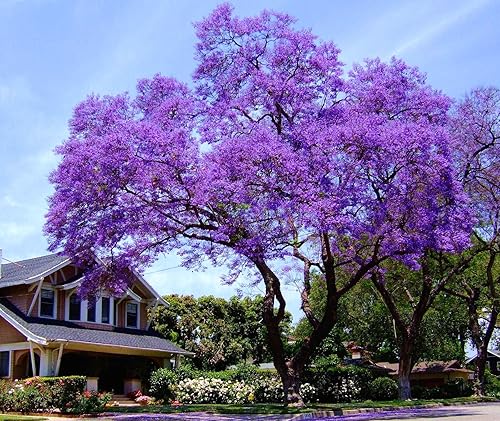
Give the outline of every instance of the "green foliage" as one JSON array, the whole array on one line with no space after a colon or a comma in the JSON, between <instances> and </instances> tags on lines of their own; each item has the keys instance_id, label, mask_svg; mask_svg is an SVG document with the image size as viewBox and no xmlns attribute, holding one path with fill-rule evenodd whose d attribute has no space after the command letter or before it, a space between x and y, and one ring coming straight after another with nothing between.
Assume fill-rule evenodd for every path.
<instances>
[{"instance_id":1,"label":"green foliage","mask_svg":"<svg viewBox=\"0 0 500 421\"><path fill-rule=\"evenodd\" d=\"M70 405L76 401L84 390L86 385L86 378L82 376L70 376L66 377L35 377L13 382L7 381L0 382L0 411L12 411L25 413L32 412L50 412L55 410L66 411Z\"/></svg>"},{"instance_id":2,"label":"green foliage","mask_svg":"<svg viewBox=\"0 0 500 421\"><path fill-rule=\"evenodd\" d=\"M388 377L379 377L370 382L369 387L370 395L371 399L378 401L382 401L393 400L398 397L398 386L396 382L392 379Z\"/></svg>"},{"instance_id":3,"label":"green foliage","mask_svg":"<svg viewBox=\"0 0 500 421\"><path fill-rule=\"evenodd\" d=\"M87 414L98 413L103 411L107 403L111 401L111 394L107 393L100 393L93 391L85 391L76 398L74 402L69 403L66 408L67 412L78 414Z\"/></svg>"},{"instance_id":4,"label":"green foliage","mask_svg":"<svg viewBox=\"0 0 500 421\"><path fill-rule=\"evenodd\" d=\"M263 299L259 296L252 298L247 297L243 298L233 297L228 300L211 296L196 298L189 296L169 295L164 297L170 306L161 308L154 316L153 327L165 337L177 343L186 350L194 352L193 364L199 369L208 370L221 370L244 361L262 362L270 359L270 354L267 346L266 331L262 321L262 313ZM284 342L290 330L291 317L289 313L282 325L282 334Z\"/></svg>"},{"instance_id":5,"label":"green foliage","mask_svg":"<svg viewBox=\"0 0 500 421\"><path fill-rule=\"evenodd\" d=\"M457 379L448 382L443 385L431 388L422 387L418 385L412 386L412 397L418 399L448 399L453 398L468 397L473 394L472 384L461 379Z\"/></svg>"},{"instance_id":6,"label":"green foliage","mask_svg":"<svg viewBox=\"0 0 500 421\"><path fill-rule=\"evenodd\" d=\"M485 370L485 392L487 396L491 396L493 397L500 398L500 377L493 375L489 370Z\"/></svg>"},{"instance_id":7,"label":"green foliage","mask_svg":"<svg viewBox=\"0 0 500 421\"><path fill-rule=\"evenodd\" d=\"M316 365L338 365L347 355L343 342L354 341L368 350L373 361L397 361L401 336L395 329L392 318L378 292L370 281L363 281L354 287L351 293L342 298L339 305L338 321L335 327L315 353L312 363ZM460 300L448 294L443 293L437 297L432 306L424 316L420 330L420 335L413 352L413 359L418 360L463 360L468 327L467 308ZM386 281L390 290L394 292L394 300L403 320L409 322L414 310L414 303L422 292L418 274L399 264L392 262L386 268ZM311 306L316 317L321 318L325 307L326 287L324 279L317 274L313 279L310 297ZM307 319L303 317L297 325L294 335L298 340L297 346L311 333L311 327Z\"/></svg>"},{"instance_id":8,"label":"green foliage","mask_svg":"<svg viewBox=\"0 0 500 421\"><path fill-rule=\"evenodd\" d=\"M167 400L165 401L171 400L174 396L175 391L175 387L181 378L178 372L171 369L166 368L162 368L152 372L149 383L149 394L157 399Z\"/></svg>"}]
</instances>

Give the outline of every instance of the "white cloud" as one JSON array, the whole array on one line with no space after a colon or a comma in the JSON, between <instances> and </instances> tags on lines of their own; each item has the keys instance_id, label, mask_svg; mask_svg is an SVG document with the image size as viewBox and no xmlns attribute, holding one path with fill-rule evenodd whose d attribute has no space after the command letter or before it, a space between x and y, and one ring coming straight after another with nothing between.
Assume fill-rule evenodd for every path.
<instances>
[{"instance_id":1,"label":"white cloud","mask_svg":"<svg viewBox=\"0 0 500 421\"><path fill-rule=\"evenodd\" d=\"M491 0L466 1L462 6L452 10L449 14L431 22L410 38L406 40L393 51L391 55L399 55L428 43L451 27L459 23L488 4Z\"/></svg>"}]
</instances>

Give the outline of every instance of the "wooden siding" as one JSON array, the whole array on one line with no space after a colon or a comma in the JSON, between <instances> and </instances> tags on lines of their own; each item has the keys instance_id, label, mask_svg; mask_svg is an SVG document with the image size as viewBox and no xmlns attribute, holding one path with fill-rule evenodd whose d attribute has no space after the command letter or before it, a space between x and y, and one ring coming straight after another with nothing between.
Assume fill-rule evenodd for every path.
<instances>
[{"instance_id":1,"label":"wooden siding","mask_svg":"<svg viewBox=\"0 0 500 421\"><path fill-rule=\"evenodd\" d=\"M13 327L12 325L2 318L0 318L0 344L13 343L18 342L22 342L26 341L26 337Z\"/></svg>"},{"instance_id":2,"label":"wooden siding","mask_svg":"<svg viewBox=\"0 0 500 421\"><path fill-rule=\"evenodd\" d=\"M29 285L19 285L0 289L0 297L7 299L21 311L26 314L30 306L33 299L34 293L36 292L36 288L29 292Z\"/></svg>"}]
</instances>

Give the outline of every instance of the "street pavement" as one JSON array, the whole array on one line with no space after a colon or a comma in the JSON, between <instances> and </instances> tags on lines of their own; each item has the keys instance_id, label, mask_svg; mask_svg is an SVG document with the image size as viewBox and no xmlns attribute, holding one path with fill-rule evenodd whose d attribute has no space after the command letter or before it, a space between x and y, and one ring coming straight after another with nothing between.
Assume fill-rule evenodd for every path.
<instances>
[{"instance_id":1,"label":"street pavement","mask_svg":"<svg viewBox=\"0 0 500 421\"><path fill-rule=\"evenodd\" d=\"M277 421L282 420L305 421L361 421L384 420L401 420L424 421L434 420L451 421L500 421L500 403L487 403L481 404L419 409L409 409L405 410L381 412L318 418L311 414L293 415L218 415L203 413L169 414L119 414L96 419L102 421L166 421L171 420L194 421ZM75 418L67 419L60 417L52 417L48 419L55 421L75 420ZM88 420L96 421L95 417ZM85 418L76 418L81 421Z\"/></svg>"}]
</instances>

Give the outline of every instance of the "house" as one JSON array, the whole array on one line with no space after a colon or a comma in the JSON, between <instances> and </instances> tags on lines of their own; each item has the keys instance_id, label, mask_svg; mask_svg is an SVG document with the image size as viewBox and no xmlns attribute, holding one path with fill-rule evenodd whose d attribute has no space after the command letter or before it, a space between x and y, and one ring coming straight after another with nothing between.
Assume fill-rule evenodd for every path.
<instances>
[{"instance_id":1,"label":"house","mask_svg":"<svg viewBox=\"0 0 500 421\"><path fill-rule=\"evenodd\" d=\"M410 380L413 385L417 385L429 388L432 387L437 387L454 380L461 379L465 381L471 380L473 375L473 371L463 368L461 364L458 360L453 360L451 361L425 361L415 364L410 375ZM399 363L377 362L376 365L390 370L388 375L396 379L398 373Z\"/></svg>"},{"instance_id":2,"label":"house","mask_svg":"<svg viewBox=\"0 0 500 421\"><path fill-rule=\"evenodd\" d=\"M180 357L192 355L149 329L148 312L166 304L156 291L136 272L132 270L134 280L122 296L113 296L106 291L101 291L93 304L79 298L77 291L85 273L65 257L51 254L44 256L0 265L0 377L14 379L32 376L86 375L89 388L124 393L140 388L140 379L145 377L153 368L170 367L172 359L179 365Z\"/></svg>"},{"instance_id":3,"label":"house","mask_svg":"<svg viewBox=\"0 0 500 421\"><path fill-rule=\"evenodd\" d=\"M492 374L499 376L500 374L500 351L488 349L487 352L487 361L486 366ZM475 356L466 361L468 366L473 366L475 363L476 356Z\"/></svg>"}]
</instances>

